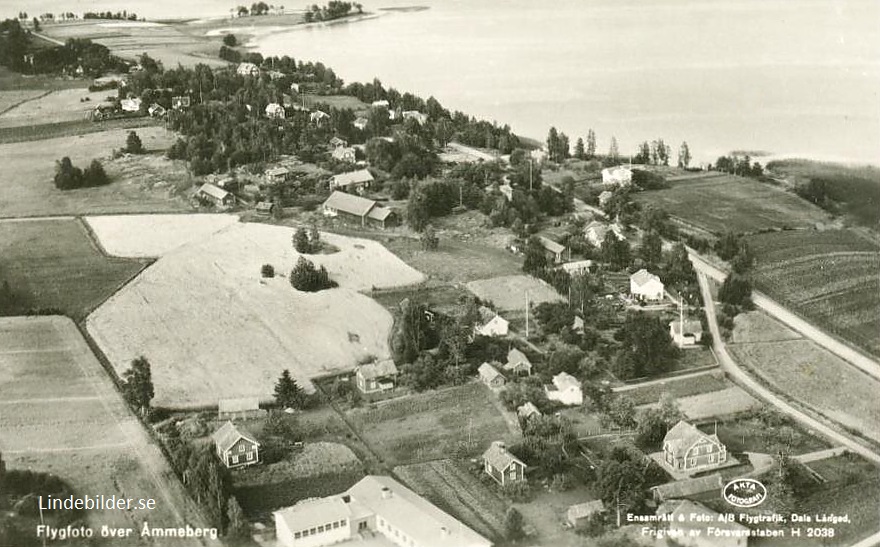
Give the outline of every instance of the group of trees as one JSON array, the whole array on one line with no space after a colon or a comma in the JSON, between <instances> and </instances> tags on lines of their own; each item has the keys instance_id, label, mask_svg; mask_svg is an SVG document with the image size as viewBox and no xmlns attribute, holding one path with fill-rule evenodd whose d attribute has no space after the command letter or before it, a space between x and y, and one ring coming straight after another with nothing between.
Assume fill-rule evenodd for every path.
<instances>
[{"instance_id":1,"label":"group of trees","mask_svg":"<svg viewBox=\"0 0 880 547\"><path fill-rule=\"evenodd\" d=\"M764 169L758 161L752 162L750 156L747 154L742 156L735 155L727 156L722 156L717 159L714 166L715 170L746 177L761 178L764 173Z\"/></svg>"},{"instance_id":2,"label":"group of trees","mask_svg":"<svg viewBox=\"0 0 880 547\"><path fill-rule=\"evenodd\" d=\"M306 22L321 21L328 21L349 15L354 8L358 13L363 13L363 9L362 5L358 3L346 2L338 0L330 0L327 5L320 7L315 4L309 7L306 11L304 17Z\"/></svg>"},{"instance_id":3,"label":"group of trees","mask_svg":"<svg viewBox=\"0 0 880 547\"><path fill-rule=\"evenodd\" d=\"M295 266L290 273L290 282L293 287L298 290L308 292L314 292L335 287L337 283L329 278L329 274L324 266L316 267L315 264L304 257L300 256Z\"/></svg>"},{"instance_id":4,"label":"group of trees","mask_svg":"<svg viewBox=\"0 0 880 547\"><path fill-rule=\"evenodd\" d=\"M615 334L615 339L621 344L612 363L612 370L618 377L625 380L660 374L669 370L677 357L678 351L672 342L667 326L657 317L638 312L631 312L627 316L623 326Z\"/></svg>"},{"instance_id":5,"label":"group of trees","mask_svg":"<svg viewBox=\"0 0 880 547\"><path fill-rule=\"evenodd\" d=\"M83 19L95 19L118 20L136 21L138 19L136 14L133 12L130 13L126 10L114 12L109 11L99 12L85 12L82 16Z\"/></svg>"},{"instance_id":6,"label":"group of trees","mask_svg":"<svg viewBox=\"0 0 880 547\"><path fill-rule=\"evenodd\" d=\"M296 251L301 254L313 254L319 252L322 247L320 237L320 233L315 225L308 230L301 227L297 229L292 237L292 242Z\"/></svg>"},{"instance_id":7,"label":"group of trees","mask_svg":"<svg viewBox=\"0 0 880 547\"><path fill-rule=\"evenodd\" d=\"M578 138L575 145L574 157L581 160L593 160L596 156L596 136L594 130L589 128L586 139L586 145L582 138Z\"/></svg>"},{"instance_id":8,"label":"group of trees","mask_svg":"<svg viewBox=\"0 0 880 547\"><path fill-rule=\"evenodd\" d=\"M54 183L57 189L68 190L86 187L101 186L109 183L110 181L101 163L97 159L93 159L89 166L84 170L74 166L69 157L64 156L61 160L56 162L56 172L54 178Z\"/></svg>"},{"instance_id":9,"label":"group of trees","mask_svg":"<svg viewBox=\"0 0 880 547\"><path fill-rule=\"evenodd\" d=\"M111 56L108 48L87 39L70 38L64 45L49 47L32 47L30 31L23 28L18 20L8 19L0 23L0 64L14 71L27 74L52 73L78 74L81 68L83 76L96 77L110 70L127 71L127 67L121 59Z\"/></svg>"}]
</instances>

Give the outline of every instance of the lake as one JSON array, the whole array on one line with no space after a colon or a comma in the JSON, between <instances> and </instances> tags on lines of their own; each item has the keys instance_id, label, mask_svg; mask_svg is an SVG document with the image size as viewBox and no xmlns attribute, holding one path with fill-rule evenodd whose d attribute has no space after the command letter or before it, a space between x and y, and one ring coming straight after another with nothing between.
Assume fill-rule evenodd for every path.
<instances>
[{"instance_id":1,"label":"lake","mask_svg":"<svg viewBox=\"0 0 880 547\"><path fill-rule=\"evenodd\" d=\"M409 6L413 0L384 0L376 4L365 0L365 9L382 15L371 20L314 26L260 37L256 45L260 52L325 62L347 81L381 79L386 85L438 98L445 106L512 126L519 133L543 140L551 124L570 135L572 143L592 127L597 133L599 151L606 151L612 134L617 136L622 154L635 153L638 142L662 138L675 149L685 139L697 159L707 162L734 149L767 151L777 155L880 164L880 1L864 0L557 0L551 3L519 0L423 0L426 11L383 11L379 8ZM194 0L188 3L75 0L68 5L56 0L21 2L33 14L65 8L75 11L130 8L149 18L223 16L237 3L220 0ZM306 5L286 5L289 11ZM9 3L3 11L18 10Z\"/></svg>"}]
</instances>

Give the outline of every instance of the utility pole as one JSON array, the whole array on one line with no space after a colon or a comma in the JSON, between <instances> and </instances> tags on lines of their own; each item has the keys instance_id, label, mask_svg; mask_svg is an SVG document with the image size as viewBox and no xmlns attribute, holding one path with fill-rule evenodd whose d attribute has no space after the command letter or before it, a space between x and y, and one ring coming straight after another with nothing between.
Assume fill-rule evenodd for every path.
<instances>
[{"instance_id":1,"label":"utility pole","mask_svg":"<svg viewBox=\"0 0 880 547\"><path fill-rule=\"evenodd\" d=\"M529 162L529 187L530 193L533 189L533 161L530 157Z\"/></svg>"},{"instance_id":2,"label":"utility pole","mask_svg":"<svg viewBox=\"0 0 880 547\"><path fill-rule=\"evenodd\" d=\"M529 337L529 295L527 290L526 293L526 305L525 309L526 313L526 339L530 338Z\"/></svg>"}]
</instances>

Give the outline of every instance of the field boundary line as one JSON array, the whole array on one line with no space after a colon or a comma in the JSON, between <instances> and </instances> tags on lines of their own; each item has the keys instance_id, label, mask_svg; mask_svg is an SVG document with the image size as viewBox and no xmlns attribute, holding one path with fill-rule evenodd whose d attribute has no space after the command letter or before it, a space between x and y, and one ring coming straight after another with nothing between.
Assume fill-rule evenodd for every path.
<instances>
[{"instance_id":1,"label":"field boundary line","mask_svg":"<svg viewBox=\"0 0 880 547\"><path fill-rule=\"evenodd\" d=\"M98 394L94 396L62 397L52 398L17 399L11 400L0 400L0 405L23 404L38 404L60 402L83 401L92 401L102 399Z\"/></svg>"},{"instance_id":2,"label":"field boundary line","mask_svg":"<svg viewBox=\"0 0 880 547\"><path fill-rule=\"evenodd\" d=\"M117 443L109 443L77 447L43 448L41 449L35 448L12 450L4 450L4 454L27 454L50 453L61 453L85 451L101 450L117 448L120 449L131 449L131 443L128 441Z\"/></svg>"},{"instance_id":3,"label":"field boundary line","mask_svg":"<svg viewBox=\"0 0 880 547\"><path fill-rule=\"evenodd\" d=\"M612 393L620 393L673 381L713 374L719 367L718 365L710 365L699 370L673 376L667 376L647 381L619 386L612 388Z\"/></svg>"},{"instance_id":4,"label":"field boundary line","mask_svg":"<svg viewBox=\"0 0 880 547\"><path fill-rule=\"evenodd\" d=\"M22 105L28 102L41 99L52 93L57 90L49 90L40 95L22 100L0 111L0 116L1 116Z\"/></svg>"}]
</instances>

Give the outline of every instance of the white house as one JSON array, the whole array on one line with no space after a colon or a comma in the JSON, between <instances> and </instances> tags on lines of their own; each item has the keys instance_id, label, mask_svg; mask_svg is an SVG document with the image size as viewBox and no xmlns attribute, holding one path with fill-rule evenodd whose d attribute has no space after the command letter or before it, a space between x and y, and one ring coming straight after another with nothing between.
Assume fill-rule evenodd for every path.
<instances>
[{"instance_id":1,"label":"white house","mask_svg":"<svg viewBox=\"0 0 880 547\"><path fill-rule=\"evenodd\" d=\"M317 125L321 125L331 117L326 113L320 110L316 110L310 114L310 121Z\"/></svg>"},{"instance_id":2,"label":"white house","mask_svg":"<svg viewBox=\"0 0 880 547\"><path fill-rule=\"evenodd\" d=\"M163 117L166 113L166 109L157 103L153 103L148 109L148 114L152 117Z\"/></svg>"},{"instance_id":3,"label":"white house","mask_svg":"<svg viewBox=\"0 0 880 547\"><path fill-rule=\"evenodd\" d=\"M390 105L389 101L385 100L379 100L371 102L371 106L374 108L384 108L389 109Z\"/></svg>"},{"instance_id":4,"label":"white house","mask_svg":"<svg viewBox=\"0 0 880 547\"><path fill-rule=\"evenodd\" d=\"M134 97L135 98L131 98L120 100L120 106L123 111L128 112L137 112L141 109L142 99Z\"/></svg>"},{"instance_id":5,"label":"white house","mask_svg":"<svg viewBox=\"0 0 880 547\"><path fill-rule=\"evenodd\" d=\"M523 420L527 420L533 417L539 417L543 415L540 411L532 402L528 401L522 405L517 408L517 413L519 418Z\"/></svg>"},{"instance_id":6,"label":"white house","mask_svg":"<svg viewBox=\"0 0 880 547\"><path fill-rule=\"evenodd\" d=\"M367 118L362 117L358 117L353 123L354 127L359 130L361 131L365 130L368 125L369 121Z\"/></svg>"},{"instance_id":7,"label":"white house","mask_svg":"<svg viewBox=\"0 0 880 547\"><path fill-rule=\"evenodd\" d=\"M584 231L585 237L589 243L595 247L601 247L609 230L619 241L626 239L621 230L616 224L610 225L597 221L593 221L585 226Z\"/></svg>"},{"instance_id":8,"label":"white house","mask_svg":"<svg viewBox=\"0 0 880 547\"><path fill-rule=\"evenodd\" d=\"M284 119L286 114L284 108L281 104L277 103L271 103L266 106L265 110L265 114L267 118L272 119Z\"/></svg>"},{"instance_id":9,"label":"white house","mask_svg":"<svg viewBox=\"0 0 880 547\"><path fill-rule=\"evenodd\" d=\"M348 192L353 192L362 193L374 180L374 178L368 169L362 169L361 170L339 174L331 178L329 185L331 190L343 189Z\"/></svg>"},{"instance_id":10,"label":"white house","mask_svg":"<svg viewBox=\"0 0 880 547\"><path fill-rule=\"evenodd\" d=\"M479 309L480 320L474 328L474 335L479 336L487 336L491 337L506 336L509 329L509 322L489 308L482 306Z\"/></svg>"},{"instance_id":11,"label":"white house","mask_svg":"<svg viewBox=\"0 0 880 547\"><path fill-rule=\"evenodd\" d=\"M632 180L632 170L626 167L620 166L602 169L602 174L603 184L606 186L627 186L631 184Z\"/></svg>"},{"instance_id":12,"label":"white house","mask_svg":"<svg viewBox=\"0 0 880 547\"><path fill-rule=\"evenodd\" d=\"M593 267L595 263L591 260L582 260L580 261L576 261L565 263L560 265L560 268L572 276L581 275L589 272Z\"/></svg>"},{"instance_id":13,"label":"white house","mask_svg":"<svg viewBox=\"0 0 880 547\"><path fill-rule=\"evenodd\" d=\"M508 353L507 358L507 362L503 365L503 369L519 376L524 375L531 375L533 365L531 363L525 354L516 348L512 348Z\"/></svg>"},{"instance_id":14,"label":"white house","mask_svg":"<svg viewBox=\"0 0 880 547\"><path fill-rule=\"evenodd\" d=\"M398 375L398 370L393 360L387 359L378 362L370 363L358 366L355 370L356 383L359 390L366 394L389 391L394 389L396 380Z\"/></svg>"},{"instance_id":15,"label":"white house","mask_svg":"<svg viewBox=\"0 0 880 547\"><path fill-rule=\"evenodd\" d=\"M583 404L583 395L581 386L581 382L571 375L565 372L562 372L553 377L552 384L545 385L545 392L548 399L557 401L565 405L579 405Z\"/></svg>"},{"instance_id":16,"label":"white house","mask_svg":"<svg viewBox=\"0 0 880 547\"><path fill-rule=\"evenodd\" d=\"M244 62L239 64L236 70L236 74L243 76L259 76L260 70L258 66L252 63Z\"/></svg>"},{"instance_id":17,"label":"white house","mask_svg":"<svg viewBox=\"0 0 880 547\"><path fill-rule=\"evenodd\" d=\"M701 341L703 330L700 320L688 320L686 319L682 321L678 320L670 322L670 334L675 344L681 347L698 344Z\"/></svg>"},{"instance_id":18,"label":"white house","mask_svg":"<svg viewBox=\"0 0 880 547\"><path fill-rule=\"evenodd\" d=\"M335 148L331 153L331 155L335 160L351 163L356 163L356 153L355 148L351 147L340 146Z\"/></svg>"},{"instance_id":19,"label":"white house","mask_svg":"<svg viewBox=\"0 0 880 547\"><path fill-rule=\"evenodd\" d=\"M727 455L726 446L721 442L716 434L711 435L704 433L690 423L682 420L669 430L663 440L663 453L664 463L671 469L678 472L695 472L719 467L727 462Z\"/></svg>"},{"instance_id":20,"label":"white house","mask_svg":"<svg viewBox=\"0 0 880 547\"><path fill-rule=\"evenodd\" d=\"M402 116L404 120L413 119L417 121L420 125L424 125L428 120L428 116L425 114L418 111L406 111L402 112Z\"/></svg>"},{"instance_id":21,"label":"white house","mask_svg":"<svg viewBox=\"0 0 880 547\"><path fill-rule=\"evenodd\" d=\"M659 301L663 299L665 290L664 285L658 276L650 273L645 269L641 269L630 276L630 293L634 299L645 301Z\"/></svg>"}]
</instances>

